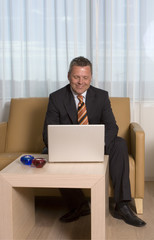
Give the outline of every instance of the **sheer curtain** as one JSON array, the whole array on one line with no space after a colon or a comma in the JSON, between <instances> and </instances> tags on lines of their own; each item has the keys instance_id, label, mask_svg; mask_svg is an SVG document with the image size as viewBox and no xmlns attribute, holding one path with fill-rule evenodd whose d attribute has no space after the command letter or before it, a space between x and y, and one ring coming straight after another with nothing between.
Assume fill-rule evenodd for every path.
<instances>
[{"instance_id":1,"label":"sheer curtain","mask_svg":"<svg viewBox=\"0 0 154 240\"><path fill-rule=\"evenodd\" d=\"M69 63L76 56L84 56L88 58L92 61L94 70L92 85L109 91L109 96L130 97L133 102L154 101L154 13L154 0L45 0L0 0L0 121L7 120L10 99L14 97L46 97L51 92L67 84L67 74Z\"/></svg>"}]
</instances>

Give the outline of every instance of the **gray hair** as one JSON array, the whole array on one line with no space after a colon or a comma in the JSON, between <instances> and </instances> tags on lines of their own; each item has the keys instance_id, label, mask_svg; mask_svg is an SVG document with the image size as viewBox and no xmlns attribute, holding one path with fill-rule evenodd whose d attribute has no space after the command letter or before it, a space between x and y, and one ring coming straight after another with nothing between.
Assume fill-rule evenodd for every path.
<instances>
[{"instance_id":1,"label":"gray hair","mask_svg":"<svg viewBox=\"0 0 154 240\"><path fill-rule=\"evenodd\" d=\"M92 64L88 59L81 56L79 57L77 57L72 60L69 67L69 73L71 73L73 66L79 66L83 67L86 66L90 66L91 72L92 75Z\"/></svg>"}]
</instances>

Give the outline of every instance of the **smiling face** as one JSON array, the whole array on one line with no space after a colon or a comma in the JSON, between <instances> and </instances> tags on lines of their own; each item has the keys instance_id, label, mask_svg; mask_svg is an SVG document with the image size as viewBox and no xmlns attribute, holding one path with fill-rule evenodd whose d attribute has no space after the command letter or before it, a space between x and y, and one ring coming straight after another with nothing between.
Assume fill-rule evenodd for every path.
<instances>
[{"instance_id":1,"label":"smiling face","mask_svg":"<svg viewBox=\"0 0 154 240\"><path fill-rule=\"evenodd\" d=\"M91 70L90 66L78 66L74 65L72 68L71 72L68 73L68 79L70 82L70 84L74 92L78 95L80 95L86 91L90 86L92 76L91 71Z\"/></svg>"}]
</instances>

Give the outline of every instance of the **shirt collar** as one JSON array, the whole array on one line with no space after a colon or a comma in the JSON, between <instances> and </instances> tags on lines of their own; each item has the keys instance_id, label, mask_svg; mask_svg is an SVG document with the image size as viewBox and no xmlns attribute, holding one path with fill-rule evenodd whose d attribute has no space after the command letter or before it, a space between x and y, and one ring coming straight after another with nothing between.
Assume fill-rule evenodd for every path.
<instances>
[{"instance_id":1,"label":"shirt collar","mask_svg":"<svg viewBox=\"0 0 154 240\"><path fill-rule=\"evenodd\" d=\"M75 99L76 97L77 99L78 94L74 92L71 86L70 86L72 93ZM86 98L87 90L83 93L79 95L82 95L85 100Z\"/></svg>"}]
</instances>

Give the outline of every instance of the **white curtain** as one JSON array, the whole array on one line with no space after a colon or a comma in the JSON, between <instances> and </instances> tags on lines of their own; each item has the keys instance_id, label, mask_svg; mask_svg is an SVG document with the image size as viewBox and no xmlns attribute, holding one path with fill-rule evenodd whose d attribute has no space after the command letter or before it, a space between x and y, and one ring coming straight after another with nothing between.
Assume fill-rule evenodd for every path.
<instances>
[{"instance_id":1,"label":"white curtain","mask_svg":"<svg viewBox=\"0 0 154 240\"><path fill-rule=\"evenodd\" d=\"M154 101L154 4L154 0L0 0L0 121L7 120L10 99L16 97L48 97L49 93L67 84L67 73L69 64L72 59L77 56L84 56L90 59L93 64L93 85L104 89L108 91L110 96L125 97L130 97L133 102L138 101Z\"/></svg>"}]
</instances>

